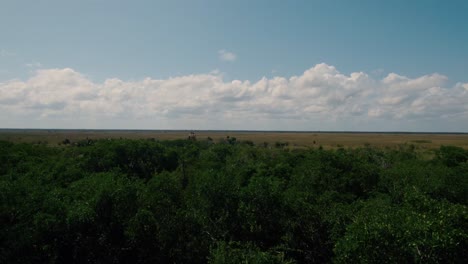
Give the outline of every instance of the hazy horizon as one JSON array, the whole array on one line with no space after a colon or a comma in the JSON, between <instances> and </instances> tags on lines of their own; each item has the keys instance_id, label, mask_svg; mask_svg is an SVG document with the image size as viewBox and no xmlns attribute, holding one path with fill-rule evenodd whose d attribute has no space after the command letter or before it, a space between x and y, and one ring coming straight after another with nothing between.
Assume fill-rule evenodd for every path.
<instances>
[{"instance_id":1,"label":"hazy horizon","mask_svg":"<svg viewBox=\"0 0 468 264\"><path fill-rule=\"evenodd\" d=\"M324 130L241 130L235 129L231 130L215 129L200 130L194 129L136 129L115 129L111 128L99 129L77 128L52 128L0 128L0 132L4 132L8 131L12 132L21 131L36 131L67 132L71 131L96 132L144 132L191 132L189 131L198 132L221 132L252 133L315 133L348 134L346 133L353 134L468 134L468 132L453 131L451 132L435 131L431 132L425 131L362 131L354 130L350 131L342 130L332 130L328 131Z\"/></svg>"}]
</instances>

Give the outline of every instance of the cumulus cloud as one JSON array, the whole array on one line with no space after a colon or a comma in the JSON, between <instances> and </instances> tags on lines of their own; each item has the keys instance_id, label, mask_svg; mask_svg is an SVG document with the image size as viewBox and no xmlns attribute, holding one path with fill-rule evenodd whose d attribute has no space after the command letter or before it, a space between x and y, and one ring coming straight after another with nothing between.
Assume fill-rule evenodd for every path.
<instances>
[{"instance_id":1,"label":"cumulus cloud","mask_svg":"<svg viewBox=\"0 0 468 264\"><path fill-rule=\"evenodd\" d=\"M219 50L218 52L219 58L220 60L225 61L233 62L234 61L237 59L237 55L231 52L229 52L225 50Z\"/></svg>"},{"instance_id":2,"label":"cumulus cloud","mask_svg":"<svg viewBox=\"0 0 468 264\"><path fill-rule=\"evenodd\" d=\"M445 131L448 127L439 127L448 119L458 124L452 130L468 130L468 83L459 83L452 87L447 87L448 78L438 73L411 78L391 73L381 79L375 79L363 72L355 72L347 75L340 72L334 67L323 63L316 65L297 76L285 77L263 78L255 82L244 80L225 81L222 75L215 71L207 74L197 74L165 79L148 78L138 81L126 81L115 78L98 83L72 69L39 69L29 80L12 80L0 84L0 122L18 127L44 126L63 127L83 127L156 128L219 129L277 129L292 130L296 129L319 130L336 129L347 130L351 127L360 130L383 130L382 124L408 124L420 122L433 123L435 131ZM385 130L406 130L405 125L394 129L387 126Z\"/></svg>"}]
</instances>

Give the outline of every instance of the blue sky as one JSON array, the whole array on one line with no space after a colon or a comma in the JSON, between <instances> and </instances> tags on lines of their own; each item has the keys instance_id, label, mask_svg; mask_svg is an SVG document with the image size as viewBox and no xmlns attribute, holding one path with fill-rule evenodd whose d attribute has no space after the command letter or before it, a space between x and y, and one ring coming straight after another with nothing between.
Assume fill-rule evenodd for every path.
<instances>
[{"instance_id":1,"label":"blue sky","mask_svg":"<svg viewBox=\"0 0 468 264\"><path fill-rule=\"evenodd\" d=\"M58 1L44 1L2 0L0 10L0 92L6 97L0 103L4 114L0 118L5 126L22 127L44 127L125 128L125 124L131 124L129 128L215 128L302 130L377 130L468 131L468 112L465 85L468 81L468 1L234 1L108 1L104 0ZM124 93L146 86L138 92L151 94L162 87L142 85L144 79L159 80L183 79L189 76L197 79L180 86L175 85L171 91L187 95L187 89L194 90L215 106L207 107L196 116L179 114L187 107L204 107L188 97L185 104L178 108L169 100L144 103L149 116L142 117L136 112L137 95L129 94L118 99L103 95L115 88L105 86L106 80L119 79L128 86ZM84 107L95 104L60 94L64 85L73 81L60 78L72 78L77 84L68 91L84 89L102 101L99 105L109 104L108 109L114 113L103 117ZM287 79L285 94L279 100L273 83L267 83L270 88L258 93L255 85L264 77L271 82L275 76ZM364 73L369 80L365 84L358 82L352 83L362 98L351 102L347 92L352 73ZM209 96L222 90L229 94L235 93L232 89L247 96L235 95L237 105L226 106L221 99ZM196 90L198 79L206 75L221 79L202 91ZM293 83L291 76L309 78L303 73L315 68L313 82ZM316 105L293 101L304 98L298 89L319 101ZM46 93L54 100L37 99L32 97L45 91L40 86L57 88ZM406 78L407 86L389 83L391 74ZM339 97L349 108L341 109L329 103L332 96ZM435 113L430 103L444 97L447 104ZM232 80L249 81L244 88L231 87ZM66 122L71 116L82 118L81 122L71 124ZM220 115L209 121L204 121L212 110ZM276 104L275 109L264 110L263 104ZM348 116L353 109L361 109L359 115ZM159 90L158 99L165 99L166 95ZM247 116L259 121L243 122ZM334 69L321 70L322 63ZM90 83L89 87L80 86L82 81ZM158 120L149 127L147 120ZM63 106L59 111L50 105ZM311 93L317 87L323 92ZM401 84L402 78L391 79ZM438 93L432 88L442 88ZM435 74L440 78L429 78ZM414 86L415 82L424 86Z\"/></svg>"}]
</instances>

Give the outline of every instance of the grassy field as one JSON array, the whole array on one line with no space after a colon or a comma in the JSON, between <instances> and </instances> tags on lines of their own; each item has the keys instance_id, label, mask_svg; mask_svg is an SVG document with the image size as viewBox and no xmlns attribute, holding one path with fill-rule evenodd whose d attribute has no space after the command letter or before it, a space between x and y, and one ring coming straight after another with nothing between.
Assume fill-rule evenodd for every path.
<instances>
[{"instance_id":1,"label":"grassy field","mask_svg":"<svg viewBox=\"0 0 468 264\"><path fill-rule=\"evenodd\" d=\"M249 140L257 144L264 144L264 142L273 145L279 142L288 143L289 147L315 147L322 146L326 148L351 147L351 148L369 145L377 147L394 147L404 144L411 144L423 149L431 149L440 147L442 145L450 145L457 146L468 149L468 134L435 134L431 133L427 134L419 133L357 133L309 132L284 132L254 131L194 131L198 140L204 140L211 138L214 142L218 142L227 137L235 137L238 141ZM174 130L41 130L19 129L2 129L0 132L0 140L4 140L16 142L29 142L44 143L52 145L58 145L66 139L73 142L85 139L125 138L130 139L152 138L160 140L186 139L190 131Z\"/></svg>"}]
</instances>

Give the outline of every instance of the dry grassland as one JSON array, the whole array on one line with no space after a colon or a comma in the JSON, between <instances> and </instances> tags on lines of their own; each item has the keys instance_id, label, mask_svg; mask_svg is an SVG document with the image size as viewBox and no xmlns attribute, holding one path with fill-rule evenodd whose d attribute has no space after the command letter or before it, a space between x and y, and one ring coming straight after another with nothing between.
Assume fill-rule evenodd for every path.
<instances>
[{"instance_id":1,"label":"dry grassland","mask_svg":"<svg viewBox=\"0 0 468 264\"><path fill-rule=\"evenodd\" d=\"M396 147L403 144L411 144L423 149L433 149L445 145L459 146L468 149L468 134L440 134L406 133L342 133L320 132L276 132L260 131L256 132L248 131L195 131L198 140L205 140L210 137L214 142L218 142L227 137L227 136L234 137L239 141L249 140L257 144L262 144L267 143L272 146L277 142L288 143L289 147L315 147L322 146L326 148L349 147L354 148L368 145L378 147ZM152 138L160 140L186 139L188 135L189 131L183 131L159 130L155 131L143 130L21 130L0 130L0 140L6 140L16 142L27 142L46 143L52 145L58 145L66 139L74 142L85 139L101 139L116 138L139 139Z\"/></svg>"}]
</instances>

